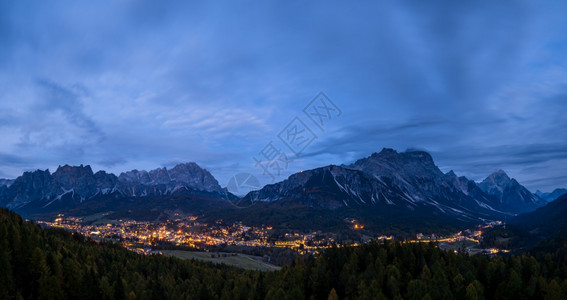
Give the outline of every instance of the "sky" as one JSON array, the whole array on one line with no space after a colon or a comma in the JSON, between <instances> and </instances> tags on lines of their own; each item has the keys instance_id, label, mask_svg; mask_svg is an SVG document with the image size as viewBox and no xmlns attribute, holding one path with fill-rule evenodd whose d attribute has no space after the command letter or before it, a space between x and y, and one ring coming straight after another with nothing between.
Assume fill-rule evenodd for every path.
<instances>
[{"instance_id":1,"label":"sky","mask_svg":"<svg viewBox=\"0 0 567 300\"><path fill-rule=\"evenodd\" d=\"M500 168L531 190L550 191L567 183L567 1L363 1L352 3L341 1L224 1L109 1L4 1L0 3L0 178L13 178L35 169L55 170L58 165L91 165L93 169L111 172L169 167L182 162L195 162L210 171L223 187L236 174L245 173L256 177L261 185L283 180L293 173L330 164L347 164L387 147L402 151L414 148L430 152L439 168L478 181Z\"/></svg>"}]
</instances>

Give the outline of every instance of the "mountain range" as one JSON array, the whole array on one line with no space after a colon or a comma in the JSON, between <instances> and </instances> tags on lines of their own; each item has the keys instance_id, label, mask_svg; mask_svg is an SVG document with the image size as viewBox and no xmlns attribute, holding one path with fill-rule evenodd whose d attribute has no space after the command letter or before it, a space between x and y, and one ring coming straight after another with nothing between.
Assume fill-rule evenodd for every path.
<instances>
[{"instance_id":1,"label":"mountain range","mask_svg":"<svg viewBox=\"0 0 567 300\"><path fill-rule=\"evenodd\" d=\"M413 212L422 208L429 208L441 214L451 215L458 218L482 219L530 211L545 204L543 200L531 193L514 179L510 179L504 171L500 170L492 174L479 184L464 177L459 177L452 171L445 174L436 166L430 154L423 151L408 151L400 153L392 149L383 149L382 151L348 165L336 166L332 165L298 173L281 182L266 186L260 190L251 192L238 202L239 206L249 205L259 202L291 201L311 206L319 206L330 209L345 207L382 207L387 208L392 206L401 207Z\"/></svg>"},{"instance_id":2,"label":"mountain range","mask_svg":"<svg viewBox=\"0 0 567 300\"><path fill-rule=\"evenodd\" d=\"M23 212L30 211L49 211L77 206L102 197L119 198L142 198L152 196L168 196L178 193L201 194L205 193L214 198L233 200L238 198L219 186L217 180L206 170L201 168L195 163L176 164L172 169L162 168L149 171L143 171L134 170L122 173L118 176L104 171L93 172L89 165L71 166L67 165L61 166L53 173L48 170L37 170L33 172L27 172L14 180L0 182L0 206Z\"/></svg>"},{"instance_id":3,"label":"mountain range","mask_svg":"<svg viewBox=\"0 0 567 300\"><path fill-rule=\"evenodd\" d=\"M193 213L197 212L204 217L275 225L283 224L289 228L301 223L303 228L316 221L329 226L344 224L343 219L357 218L369 224L374 224L378 227L390 224L469 224L502 219L509 216L534 210L548 203L528 190L501 170L495 172L479 183L457 175L452 171L444 173L436 166L430 154L423 151L398 152L392 149L385 148L379 152L348 165L331 165L297 173L280 182L268 185L241 198L233 195L219 185L217 180L206 170L193 163L180 164L170 169L162 168L149 171L134 170L122 173L118 176L103 171L93 172L90 166L60 166L54 173L40 170L25 173L14 180L0 180L0 205L21 213L38 214L50 212L72 211L76 213L93 213L112 210L126 216L130 214L143 215L145 211L153 211L154 215L164 211L174 209Z\"/></svg>"},{"instance_id":4,"label":"mountain range","mask_svg":"<svg viewBox=\"0 0 567 300\"><path fill-rule=\"evenodd\" d=\"M563 188L558 188L549 193L545 193L538 190L535 194L541 198L549 202L553 201L557 199L563 195L567 194L567 189Z\"/></svg>"}]
</instances>

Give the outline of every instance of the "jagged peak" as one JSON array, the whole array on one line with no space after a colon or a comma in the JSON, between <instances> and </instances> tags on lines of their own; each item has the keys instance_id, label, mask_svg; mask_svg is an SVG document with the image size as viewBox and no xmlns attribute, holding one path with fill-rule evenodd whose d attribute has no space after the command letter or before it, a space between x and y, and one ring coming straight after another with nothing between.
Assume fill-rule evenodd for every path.
<instances>
[{"instance_id":1,"label":"jagged peak","mask_svg":"<svg viewBox=\"0 0 567 300\"><path fill-rule=\"evenodd\" d=\"M133 174L148 172L144 170L133 169L131 170L120 173L122 174L135 173Z\"/></svg>"},{"instance_id":2,"label":"jagged peak","mask_svg":"<svg viewBox=\"0 0 567 300\"><path fill-rule=\"evenodd\" d=\"M174 171L182 172L187 170L191 171L198 170L204 171L208 173L209 172L205 169L200 167L197 163L193 162L188 162L184 163L179 163L174 166L175 167L170 168L164 167L153 169L149 171L143 170L133 169L129 171L122 172L120 175L137 174L146 174L152 172L169 172Z\"/></svg>"},{"instance_id":3,"label":"jagged peak","mask_svg":"<svg viewBox=\"0 0 567 300\"><path fill-rule=\"evenodd\" d=\"M421 150L407 149L403 154L414 158L418 158L421 160L433 163L433 159L430 153L429 153L425 151Z\"/></svg>"},{"instance_id":4,"label":"jagged peak","mask_svg":"<svg viewBox=\"0 0 567 300\"><path fill-rule=\"evenodd\" d=\"M505 185L511 182L512 180L504 170L500 169L498 169L492 173L486 178L485 178L483 182L486 183L491 182L496 184L500 186Z\"/></svg>"},{"instance_id":5,"label":"jagged peak","mask_svg":"<svg viewBox=\"0 0 567 300\"><path fill-rule=\"evenodd\" d=\"M0 186L6 186L8 187L16 180L10 179L1 178L0 181Z\"/></svg>"},{"instance_id":6,"label":"jagged peak","mask_svg":"<svg viewBox=\"0 0 567 300\"><path fill-rule=\"evenodd\" d=\"M36 171L24 171L24 173L19 177L14 180L16 180L21 177L31 176L38 175L51 175L51 173L49 169L41 170L39 169L34 170Z\"/></svg>"},{"instance_id":7,"label":"jagged peak","mask_svg":"<svg viewBox=\"0 0 567 300\"><path fill-rule=\"evenodd\" d=\"M457 177L457 176L453 170L451 170L444 175L452 177Z\"/></svg>"},{"instance_id":8,"label":"jagged peak","mask_svg":"<svg viewBox=\"0 0 567 300\"><path fill-rule=\"evenodd\" d=\"M391 148L384 148L378 153L374 152L368 157L357 160L354 165L362 164L368 161L385 161L408 160L418 160L422 162L426 163L430 165L435 165L432 156L428 152L421 150L412 149L408 149L403 152L399 152Z\"/></svg>"},{"instance_id":9,"label":"jagged peak","mask_svg":"<svg viewBox=\"0 0 567 300\"><path fill-rule=\"evenodd\" d=\"M62 166L60 164L57 169L57 170L52 174L56 176L58 174L78 171L79 172L85 172L89 174L94 174L90 165L85 166L82 164L78 166L73 166L66 164Z\"/></svg>"},{"instance_id":10,"label":"jagged peak","mask_svg":"<svg viewBox=\"0 0 567 300\"><path fill-rule=\"evenodd\" d=\"M381 156L388 155L394 155L399 153L395 150L391 148L385 148L385 147L378 153L374 152L372 155L372 156L376 156L383 155Z\"/></svg>"},{"instance_id":11,"label":"jagged peak","mask_svg":"<svg viewBox=\"0 0 567 300\"><path fill-rule=\"evenodd\" d=\"M205 170L205 169L200 167L197 163L193 162L188 162L184 163L180 163L176 165L172 168L169 170L187 169L196 169Z\"/></svg>"},{"instance_id":12,"label":"jagged peak","mask_svg":"<svg viewBox=\"0 0 567 300\"><path fill-rule=\"evenodd\" d=\"M495 171L490 175L493 176L503 176L508 177L508 175L503 169L499 169Z\"/></svg>"}]
</instances>

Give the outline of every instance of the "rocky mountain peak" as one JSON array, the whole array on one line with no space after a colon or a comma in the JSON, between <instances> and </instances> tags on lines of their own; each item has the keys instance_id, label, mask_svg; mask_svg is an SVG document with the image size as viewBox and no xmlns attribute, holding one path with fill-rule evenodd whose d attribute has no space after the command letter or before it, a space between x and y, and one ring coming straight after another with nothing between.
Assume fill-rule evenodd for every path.
<instances>
[{"instance_id":1,"label":"rocky mountain peak","mask_svg":"<svg viewBox=\"0 0 567 300\"><path fill-rule=\"evenodd\" d=\"M164 168L160 168L149 171L148 174L152 182L158 184L165 184L169 183L172 179L171 179L169 174L167 168L163 167Z\"/></svg>"},{"instance_id":2,"label":"rocky mountain peak","mask_svg":"<svg viewBox=\"0 0 567 300\"><path fill-rule=\"evenodd\" d=\"M82 164L78 166L71 166L67 164L63 165L63 166L59 165L57 169L53 174L60 173L67 173L82 174L86 174L93 175L93 173L92 169L90 165L85 166Z\"/></svg>"},{"instance_id":3,"label":"rocky mountain peak","mask_svg":"<svg viewBox=\"0 0 567 300\"><path fill-rule=\"evenodd\" d=\"M394 156L398 154L399 153L395 150L391 148L383 148L379 153L375 152L371 155L371 157L376 158L381 157Z\"/></svg>"},{"instance_id":4,"label":"rocky mountain peak","mask_svg":"<svg viewBox=\"0 0 567 300\"><path fill-rule=\"evenodd\" d=\"M503 192L506 188L511 182L510 178L504 170L499 169L488 176L480 183L478 185L483 191L487 193L501 198Z\"/></svg>"},{"instance_id":5,"label":"rocky mountain peak","mask_svg":"<svg viewBox=\"0 0 567 300\"><path fill-rule=\"evenodd\" d=\"M81 186L90 185L94 183L94 175L92 170L89 165L85 166L82 165L78 166L73 166L65 165L63 166L59 166L55 172L52 175L55 180L56 181L61 184L63 188L67 189L76 186L80 185Z\"/></svg>"},{"instance_id":6,"label":"rocky mountain peak","mask_svg":"<svg viewBox=\"0 0 567 300\"><path fill-rule=\"evenodd\" d=\"M347 167L359 170L378 176L392 176L396 177L400 176L409 175L417 177L422 177L433 178L442 176L443 174L434 163L433 159L430 154L424 151L410 150L400 153L395 150L388 148L384 148L378 153L374 153L369 157L358 160Z\"/></svg>"},{"instance_id":7,"label":"rocky mountain peak","mask_svg":"<svg viewBox=\"0 0 567 300\"><path fill-rule=\"evenodd\" d=\"M203 169L193 162L175 165L177 166L168 171L170 178L174 181L192 186L196 186L208 191L220 191L221 188L216 179L205 169Z\"/></svg>"},{"instance_id":8,"label":"rocky mountain peak","mask_svg":"<svg viewBox=\"0 0 567 300\"><path fill-rule=\"evenodd\" d=\"M510 183L511 182L511 178L507 175L505 171L499 169L488 176L483 182L488 184L489 183L493 184L500 187L504 187Z\"/></svg>"},{"instance_id":9,"label":"rocky mountain peak","mask_svg":"<svg viewBox=\"0 0 567 300\"><path fill-rule=\"evenodd\" d=\"M453 170L451 170L445 174L447 177L457 177L457 176Z\"/></svg>"},{"instance_id":10,"label":"rocky mountain peak","mask_svg":"<svg viewBox=\"0 0 567 300\"><path fill-rule=\"evenodd\" d=\"M414 159L422 161L424 163L431 164L429 165L434 165L434 162L432 157L428 152L419 150L414 150L408 149L410 150L406 150L403 154L407 157L410 157Z\"/></svg>"},{"instance_id":11,"label":"rocky mountain peak","mask_svg":"<svg viewBox=\"0 0 567 300\"><path fill-rule=\"evenodd\" d=\"M121 173L118 179L123 185L128 186L131 191L133 186L137 190L142 190L139 185L151 186L160 185L164 185L168 187L172 190L184 186L189 187L193 189L211 192L221 192L222 189L215 178L207 170L203 169L194 162L178 164L169 170L165 167L159 168L150 171L140 170L134 170Z\"/></svg>"},{"instance_id":12,"label":"rocky mountain peak","mask_svg":"<svg viewBox=\"0 0 567 300\"><path fill-rule=\"evenodd\" d=\"M202 169L195 163L180 164L169 170L165 167L150 171L140 170L133 170L121 173L119 177L104 171L99 171L93 174L92 168L88 165L73 166L67 165L59 166L52 175L48 170L42 171L26 172L13 181L0 181L0 205L11 208L32 207L40 210L49 206L58 206L73 205L91 199L96 196L108 195L112 194L118 197L137 197L170 195L176 193L217 193L219 197L228 199L234 196L221 188L216 179L206 170Z\"/></svg>"},{"instance_id":13,"label":"rocky mountain peak","mask_svg":"<svg viewBox=\"0 0 567 300\"><path fill-rule=\"evenodd\" d=\"M151 182L151 179L147 171L143 170L140 171L136 169L133 170L125 172L122 172L119 176L119 181L124 182L137 183L146 184Z\"/></svg>"},{"instance_id":14,"label":"rocky mountain peak","mask_svg":"<svg viewBox=\"0 0 567 300\"><path fill-rule=\"evenodd\" d=\"M45 169L47 170L37 170L32 172L28 171L23 173L22 176L18 177L14 182L14 184L17 184L30 183L34 186L40 186L44 183L50 182L52 178L49 169Z\"/></svg>"},{"instance_id":15,"label":"rocky mountain peak","mask_svg":"<svg viewBox=\"0 0 567 300\"><path fill-rule=\"evenodd\" d=\"M13 185L14 180L8 179L0 179L0 187L5 186L5 187L9 187L12 183Z\"/></svg>"},{"instance_id":16,"label":"rocky mountain peak","mask_svg":"<svg viewBox=\"0 0 567 300\"><path fill-rule=\"evenodd\" d=\"M545 204L545 201L540 198L536 195L532 193L514 179L509 177L504 171L500 169L491 174L478 185L481 190L488 194L496 197L504 207L508 207L509 210L514 210L518 212L530 211Z\"/></svg>"}]
</instances>

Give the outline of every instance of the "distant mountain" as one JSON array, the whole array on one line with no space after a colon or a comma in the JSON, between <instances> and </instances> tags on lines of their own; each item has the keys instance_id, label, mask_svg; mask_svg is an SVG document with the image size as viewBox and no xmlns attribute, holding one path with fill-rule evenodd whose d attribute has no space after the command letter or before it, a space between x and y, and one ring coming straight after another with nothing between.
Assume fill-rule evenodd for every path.
<instances>
[{"instance_id":1,"label":"distant mountain","mask_svg":"<svg viewBox=\"0 0 567 300\"><path fill-rule=\"evenodd\" d=\"M521 213L531 211L548 203L525 188L514 179L512 179L502 170L498 170L490 175L480 183L479 182L478 187L488 194L496 197L499 201L499 206L502 210L515 213Z\"/></svg>"},{"instance_id":2,"label":"distant mountain","mask_svg":"<svg viewBox=\"0 0 567 300\"><path fill-rule=\"evenodd\" d=\"M242 206L258 203L284 203L336 210L345 208L363 210L395 211L406 215L425 216L432 219L442 216L450 219L467 222L477 222L488 219L503 217L508 212L502 210L499 199L484 192L473 182L464 177L457 177L452 171L444 175L434 163L432 157L425 151L408 151L401 153L391 149L384 149L379 153L375 153L348 166L328 166L294 174L284 181L266 186L261 190L251 192L238 202Z\"/></svg>"},{"instance_id":3,"label":"distant mountain","mask_svg":"<svg viewBox=\"0 0 567 300\"><path fill-rule=\"evenodd\" d=\"M160 168L151 171L135 170L122 173L118 176L103 171L93 172L90 166L60 166L54 173L40 170L25 173L13 181L4 181L0 188L0 205L30 217L62 212L74 215L86 215L103 212L111 212L113 217L154 219L162 217L174 211L196 214L208 221L223 220L227 222L240 221L252 225L271 225L282 228L329 230L352 229L353 219L364 224L366 229L375 232L402 234L413 234L417 232L437 232L456 229L490 220L502 220L520 212L532 210L546 203L502 172L496 172L479 184L462 176L458 176L452 171L444 173L436 166L430 154L423 151L400 152L386 148L379 152L348 165L331 165L297 173L282 181L249 193L243 198L236 197L220 186L215 178L206 170L193 163L180 164L170 169Z\"/></svg>"},{"instance_id":4,"label":"distant mountain","mask_svg":"<svg viewBox=\"0 0 567 300\"><path fill-rule=\"evenodd\" d=\"M120 183L120 189L125 195L132 196L161 195L170 193L178 189L187 187L201 191L216 192L221 194L226 193L226 190L222 189L215 178L206 170L202 169L195 163L187 163L185 164L179 164L169 170L165 168L152 170L148 172L143 170L142 171L134 170L120 174L118 180Z\"/></svg>"},{"instance_id":5,"label":"distant mountain","mask_svg":"<svg viewBox=\"0 0 567 300\"><path fill-rule=\"evenodd\" d=\"M4 179L0 179L0 187L4 187L2 186L9 187L14 181L15 180Z\"/></svg>"},{"instance_id":6,"label":"distant mountain","mask_svg":"<svg viewBox=\"0 0 567 300\"><path fill-rule=\"evenodd\" d=\"M206 194L216 198L234 200L238 198L231 194L225 189L221 188L216 179L206 170L201 168L195 163L180 164L169 170L165 168L157 169L148 172L135 170L123 173L118 176L101 171L94 174L90 166L71 166L67 165L61 166L52 174L48 170L42 171L26 172L8 185L0 186L0 205L18 211L30 211L53 210L73 207L90 199L105 196L113 196L110 198L134 198L139 197L172 195L177 193Z\"/></svg>"},{"instance_id":7,"label":"distant mountain","mask_svg":"<svg viewBox=\"0 0 567 300\"><path fill-rule=\"evenodd\" d=\"M567 189L563 188L558 188L556 189L550 193L544 193L538 190L537 192L536 190L536 195L540 197L542 199L548 202L549 202L553 201L557 199L561 196L565 194L567 194Z\"/></svg>"}]
</instances>

